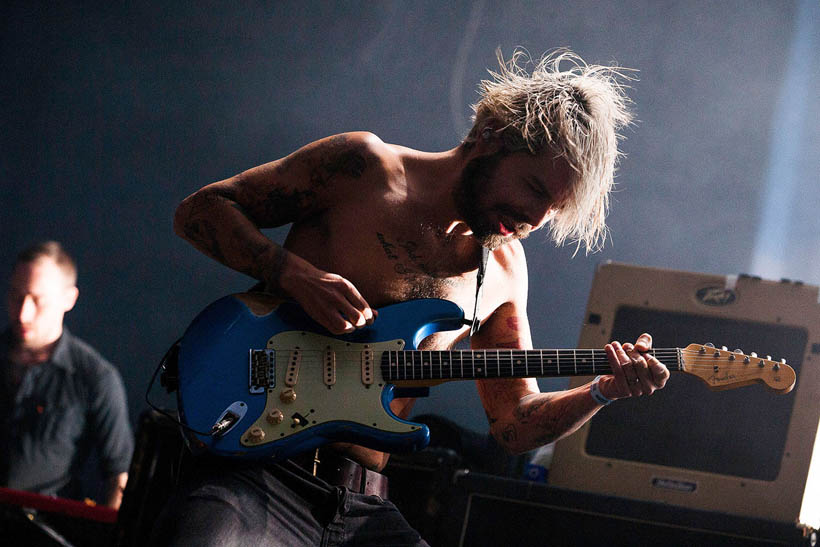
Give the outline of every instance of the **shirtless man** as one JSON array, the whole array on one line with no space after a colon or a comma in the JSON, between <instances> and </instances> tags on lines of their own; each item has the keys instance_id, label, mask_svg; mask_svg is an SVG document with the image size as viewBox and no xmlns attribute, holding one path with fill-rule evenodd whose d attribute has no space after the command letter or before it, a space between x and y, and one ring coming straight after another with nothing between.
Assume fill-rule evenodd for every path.
<instances>
[{"instance_id":1,"label":"shirtless man","mask_svg":"<svg viewBox=\"0 0 820 547\"><path fill-rule=\"evenodd\" d=\"M492 81L483 82L473 128L462 144L446 152L428 153L382 142L376 135L362 132L342 134L313 142L286 157L207 186L185 199L176 212L175 231L204 253L265 283L268 290L298 302L312 318L335 334L347 333L378 320L375 309L392 303L423 297L446 298L472 311L482 245L491 250L478 312L482 327L471 339L472 348L533 348L527 314L528 273L521 238L547 224L557 244L570 240L594 250L605 239L605 217L617 156L617 129L630 121L625 98L612 68L588 66L569 52L544 58L528 76L514 61L503 65ZM535 379L478 380L477 387L495 439L513 454L529 450L574 432L610 400L650 394L665 385L670 372L646 352L651 346L651 336L644 334L633 344L613 342L605 347L613 373L590 384L563 392L541 393ZM339 509L311 524L305 515L291 516L288 525L270 525L271 506L266 507L268 527L251 522L242 532L260 544L314 544L334 539L335 526L344 528L348 538L372 538L373 544L425 544L403 525L388 520L370 525L379 518L368 513L361 521L347 511L350 500L365 496L344 490L336 499ZM179 530L176 542L194 544L224 533L213 521L225 518L226 511L207 507L200 497L200 503ZM371 470L382 470L389 455L358 446L345 445L332 448ZM467 328L437 333L424 340L419 349L447 349L469 334ZM293 223L283 247L269 241L259 230ZM282 484L255 475L252 479L278 491L267 503L281 506ZM414 400L396 398L390 407L400 417L408 416ZM390 541L370 535L374 527L388 530ZM282 527L298 532L295 540L283 535ZM237 486L223 484L224 494Z\"/></svg>"}]
</instances>

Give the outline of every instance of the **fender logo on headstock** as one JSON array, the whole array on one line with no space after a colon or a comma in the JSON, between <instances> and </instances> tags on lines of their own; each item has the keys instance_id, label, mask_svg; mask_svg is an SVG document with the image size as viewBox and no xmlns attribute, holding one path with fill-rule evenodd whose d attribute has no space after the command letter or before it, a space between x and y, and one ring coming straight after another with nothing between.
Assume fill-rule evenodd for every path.
<instances>
[{"instance_id":1,"label":"fender logo on headstock","mask_svg":"<svg viewBox=\"0 0 820 547\"><path fill-rule=\"evenodd\" d=\"M725 346L719 349L712 344L691 344L680 351L680 358L683 366L682 371L698 377L712 389L728 389L760 382L779 393L788 393L794 386L796 379L795 371L783 359L779 362L773 360L767 355L765 359L760 357L754 352L748 355L739 350L729 351Z\"/></svg>"},{"instance_id":2,"label":"fender logo on headstock","mask_svg":"<svg viewBox=\"0 0 820 547\"><path fill-rule=\"evenodd\" d=\"M736 375L727 373L728 372L719 377L716 373L709 378L710 383L730 382L737 379Z\"/></svg>"}]
</instances>

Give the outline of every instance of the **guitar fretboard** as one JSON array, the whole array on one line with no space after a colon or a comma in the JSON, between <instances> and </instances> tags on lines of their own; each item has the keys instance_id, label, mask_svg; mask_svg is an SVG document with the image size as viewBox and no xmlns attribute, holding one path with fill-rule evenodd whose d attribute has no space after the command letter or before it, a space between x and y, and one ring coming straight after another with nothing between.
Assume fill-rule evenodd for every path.
<instances>
[{"instance_id":1,"label":"guitar fretboard","mask_svg":"<svg viewBox=\"0 0 820 547\"><path fill-rule=\"evenodd\" d=\"M610 373L610 368L605 351L600 349L563 349L525 350L490 349L486 350L457 350L435 351L412 350L400 351L385 351L382 356L381 365L383 377L388 381L415 380L442 380L496 378L587 376ZM648 351L671 370L680 371L683 367L679 348L659 349Z\"/></svg>"}]
</instances>

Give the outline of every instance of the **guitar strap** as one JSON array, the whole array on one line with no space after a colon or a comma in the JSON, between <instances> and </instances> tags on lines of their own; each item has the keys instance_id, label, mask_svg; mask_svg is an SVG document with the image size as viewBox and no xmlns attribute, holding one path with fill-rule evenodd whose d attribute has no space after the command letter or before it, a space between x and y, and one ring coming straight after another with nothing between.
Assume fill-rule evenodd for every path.
<instances>
[{"instance_id":1,"label":"guitar strap","mask_svg":"<svg viewBox=\"0 0 820 547\"><path fill-rule=\"evenodd\" d=\"M471 325L470 332L471 337L478 332L480 325L478 314L478 308L483 288L484 279L489 255L489 248L482 246L482 256L478 271L475 304Z\"/></svg>"}]
</instances>

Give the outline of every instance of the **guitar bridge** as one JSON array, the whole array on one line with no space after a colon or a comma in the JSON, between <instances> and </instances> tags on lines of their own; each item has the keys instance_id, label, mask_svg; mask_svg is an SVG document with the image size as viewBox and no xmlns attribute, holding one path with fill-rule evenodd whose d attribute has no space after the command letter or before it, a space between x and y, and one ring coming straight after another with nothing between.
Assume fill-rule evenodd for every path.
<instances>
[{"instance_id":1,"label":"guitar bridge","mask_svg":"<svg viewBox=\"0 0 820 547\"><path fill-rule=\"evenodd\" d=\"M256 350L252 349L249 352L249 392L252 394L264 393L267 389L275 388L276 381L275 366L275 350L271 349Z\"/></svg>"}]
</instances>

